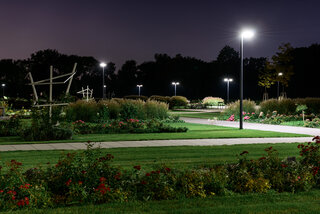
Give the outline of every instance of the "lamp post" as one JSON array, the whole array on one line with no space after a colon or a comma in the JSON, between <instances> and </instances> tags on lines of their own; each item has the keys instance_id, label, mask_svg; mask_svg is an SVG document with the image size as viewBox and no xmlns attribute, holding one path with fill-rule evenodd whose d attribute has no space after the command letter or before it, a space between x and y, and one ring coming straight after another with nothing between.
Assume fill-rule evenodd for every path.
<instances>
[{"instance_id":1,"label":"lamp post","mask_svg":"<svg viewBox=\"0 0 320 214\"><path fill-rule=\"evenodd\" d=\"M177 85L181 84L178 82L172 82L172 86L173 84L175 88L175 97L176 95L176 89Z\"/></svg>"},{"instance_id":2,"label":"lamp post","mask_svg":"<svg viewBox=\"0 0 320 214\"><path fill-rule=\"evenodd\" d=\"M105 68L107 64L103 62L101 63L100 64L100 68L101 66L103 70L102 79L102 96L104 100L106 96L106 88L105 81L104 68Z\"/></svg>"},{"instance_id":3,"label":"lamp post","mask_svg":"<svg viewBox=\"0 0 320 214\"><path fill-rule=\"evenodd\" d=\"M278 74L277 89L277 98L279 101L279 79L283 74L284 73L280 72Z\"/></svg>"},{"instance_id":4,"label":"lamp post","mask_svg":"<svg viewBox=\"0 0 320 214\"><path fill-rule=\"evenodd\" d=\"M4 93L4 89L6 85L7 84L2 83L1 85L2 87L3 97L3 99L5 94Z\"/></svg>"},{"instance_id":5,"label":"lamp post","mask_svg":"<svg viewBox=\"0 0 320 214\"><path fill-rule=\"evenodd\" d=\"M144 86L142 85L137 85L138 89L138 93L140 97L140 88Z\"/></svg>"},{"instance_id":6,"label":"lamp post","mask_svg":"<svg viewBox=\"0 0 320 214\"><path fill-rule=\"evenodd\" d=\"M229 102L229 83L233 81L233 79L231 78L224 78L224 82L228 83L227 84L227 102Z\"/></svg>"},{"instance_id":7,"label":"lamp post","mask_svg":"<svg viewBox=\"0 0 320 214\"><path fill-rule=\"evenodd\" d=\"M241 63L240 76L240 121L239 128L242 129L243 129L243 43L244 39L249 39L253 37L254 36L254 32L251 30L244 30L241 32L240 51L240 59Z\"/></svg>"}]
</instances>

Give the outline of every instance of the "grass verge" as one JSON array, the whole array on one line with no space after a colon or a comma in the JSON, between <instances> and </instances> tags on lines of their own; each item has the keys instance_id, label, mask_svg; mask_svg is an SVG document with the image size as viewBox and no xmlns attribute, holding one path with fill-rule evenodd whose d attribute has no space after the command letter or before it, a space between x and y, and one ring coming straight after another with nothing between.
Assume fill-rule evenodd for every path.
<instances>
[{"instance_id":1,"label":"grass verge","mask_svg":"<svg viewBox=\"0 0 320 214\"><path fill-rule=\"evenodd\" d=\"M153 133L131 134L97 134L79 135L75 135L72 140L48 141L25 141L19 137L0 137L0 145L34 144L55 143L78 142L85 142L89 141L98 142L123 141L155 140L163 140L186 139L203 139L226 138L251 138L284 137L305 137L309 135L296 134L275 132L255 130L246 130L248 129L241 130L237 128L225 127L209 125L200 124L184 123L169 123L169 125L177 127L187 127L189 130L185 133Z\"/></svg>"},{"instance_id":2,"label":"grass verge","mask_svg":"<svg viewBox=\"0 0 320 214\"><path fill-rule=\"evenodd\" d=\"M187 199L164 201L133 202L119 203L112 203L100 205L92 205L39 210L27 210L12 212L9 213L92 213L108 213L112 214L127 213L135 214L146 213L153 213L158 214L162 213L183 214L196 214L219 213L268 213L272 214L277 213L289 214L296 213L319 213L320 207L320 190L315 190L308 192L303 192L294 194L286 193L277 193L271 192L264 194L251 194L227 196L220 196L204 199Z\"/></svg>"}]
</instances>

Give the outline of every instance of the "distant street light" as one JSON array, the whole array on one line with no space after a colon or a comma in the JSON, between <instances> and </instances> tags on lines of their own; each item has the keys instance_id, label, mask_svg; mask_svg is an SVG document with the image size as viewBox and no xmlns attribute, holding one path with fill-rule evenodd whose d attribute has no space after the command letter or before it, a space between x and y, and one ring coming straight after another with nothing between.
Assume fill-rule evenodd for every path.
<instances>
[{"instance_id":1,"label":"distant street light","mask_svg":"<svg viewBox=\"0 0 320 214\"><path fill-rule=\"evenodd\" d=\"M243 43L244 39L249 39L253 37L254 35L254 31L250 30L243 30L240 35L241 36L240 47L240 56L241 62L240 79L240 125L239 123L240 127L238 128L243 129Z\"/></svg>"},{"instance_id":2,"label":"distant street light","mask_svg":"<svg viewBox=\"0 0 320 214\"><path fill-rule=\"evenodd\" d=\"M233 79L231 78L224 78L224 82L227 82L227 104L229 101L229 83L233 81Z\"/></svg>"},{"instance_id":3,"label":"distant street light","mask_svg":"<svg viewBox=\"0 0 320 214\"><path fill-rule=\"evenodd\" d=\"M104 100L106 97L106 88L105 81L104 68L105 68L107 64L103 62L101 63L100 64L100 68L101 66L103 70L102 79L103 80L102 87L102 96Z\"/></svg>"},{"instance_id":4,"label":"distant street light","mask_svg":"<svg viewBox=\"0 0 320 214\"><path fill-rule=\"evenodd\" d=\"M4 93L4 89L6 85L7 84L2 83L1 85L2 87L3 97L4 99L5 94Z\"/></svg>"},{"instance_id":5,"label":"distant street light","mask_svg":"<svg viewBox=\"0 0 320 214\"><path fill-rule=\"evenodd\" d=\"M282 71L281 73L280 71L278 74L278 79L277 84L278 82L277 87L277 99L279 99L279 77L283 75Z\"/></svg>"},{"instance_id":6,"label":"distant street light","mask_svg":"<svg viewBox=\"0 0 320 214\"><path fill-rule=\"evenodd\" d=\"M140 88L144 86L142 85L137 85L138 89L139 92L138 93L140 97Z\"/></svg>"},{"instance_id":7,"label":"distant street light","mask_svg":"<svg viewBox=\"0 0 320 214\"><path fill-rule=\"evenodd\" d=\"M176 95L176 89L177 85L181 84L178 82L172 82L172 86L173 84L175 88L175 97Z\"/></svg>"}]
</instances>

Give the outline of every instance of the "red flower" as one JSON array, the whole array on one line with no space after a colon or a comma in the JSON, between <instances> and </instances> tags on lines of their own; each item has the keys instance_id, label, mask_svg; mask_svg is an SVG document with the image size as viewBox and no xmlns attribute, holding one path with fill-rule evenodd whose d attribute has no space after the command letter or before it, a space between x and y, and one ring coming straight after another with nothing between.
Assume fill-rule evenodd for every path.
<instances>
[{"instance_id":1,"label":"red flower","mask_svg":"<svg viewBox=\"0 0 320 214\"><path fill-rule=\"evenodd\" d=\"M285 164L281 164L281 167L284 168L288 167L289 166Z\"/></svg>"},{"instance_id":2,"label":"red flower","mask_svg":"<svg viewBox=\"0 0 320 214\"><path fill-rule=\"evenodd\" d=\"M5 191L1 190L0 189L0 193L3 193Z\"/></svg>"},{"instance_id":3,"label":"red flower","mask_svg":"<svg viewBox=\"0 0 320 214\"><path fill-rule=\"evenodd\" d=\"M151 174L150 173L146 173L146 176L150 176Z\"/></svg>"},{"instance_id":4,"label":"red flower","mask_svg":"<svg viewBox=\"0 0 320 214\"><path fill-rule=\"evenodd\" d=\"M244 152L240 153L241 156L245 154L248 154L248 151L242 151Z\"/></svg>"},{"instance_id":5,"label":"red flower","mask_svg":"<svg viewBox=\"0 0 320 214\"><path fill-rule=\"evenodd\" d=\"M137 170L141 170L141 166L139 165L132 167Z\"/></svg>"},{"instance_id":6,"label":"red flower","mask_svg":"<svg viewBox=\"0 0 320 214\"><path fill-rule=\"evenodd\" d=\"M141 184L146 185L147 183L147 182L143 180L142 182L141 180Z\"/></svg>"},{"instance_id":7,"label":"red flower","mask_svg":"<svg viewBox=\"0 0 320 214\"><path fill-rule=\"evenodd\" d=\"M99 177L101 178L99 179L101 183L105 182L106 180L107 179L103 177Z\"/></svg>"},{"instance_id":8,"label":"red flower","mask_svg":"<svg viewBox=\"0 0 320 214\"><path fill-rule=\"evenodd\" d=\"M82 174L86 174L87 172L84 170L81 171Z\"/></svg>"},{"instance_id":9,"label":"red flower","mask_svg":"<svg viewBox=\"0 0 320 214\"><path fill-rule=\"evenodd\" d=\"M169 168L165 168L166 173L167 172L170 172L172 170Z\"/></svg>"},{"instance_id":10,"label":"red flower","mask_svg":"<svg viewBox=\"0 0 320 214\"><path fill-rule=\"evenodd\" d=\"M84 183L82 181L78 181L78 184L81 185Z\"/></svg>"},{"instance_id":11,"label":"red flower","mask_svg":"<svg viewBox=\"0 0 320 214\"><path fill-rule=\"evenodd\" d=\"M66 186L69 186L72 181L70 178L66 183Z\"/></svg>"},{"instance_id":12,"label":"red flower","mask_svg":"<svg viewBox=\"0 0 320 214\"><path fill-rule=\"evenodd\" d=\"M113 177L117 180L120 180L121 172L119 172Z\"/></svg>"},{"instance_id":13,"label":"red flower","mask_svg":"<svg viewBox=\"0 0 320 214\"><path fill-rule=\"evenodd\" d=\"M263 160L267 158L266 157L263 157L259 158L259 160Z\"/></svg>"}]
</instances>

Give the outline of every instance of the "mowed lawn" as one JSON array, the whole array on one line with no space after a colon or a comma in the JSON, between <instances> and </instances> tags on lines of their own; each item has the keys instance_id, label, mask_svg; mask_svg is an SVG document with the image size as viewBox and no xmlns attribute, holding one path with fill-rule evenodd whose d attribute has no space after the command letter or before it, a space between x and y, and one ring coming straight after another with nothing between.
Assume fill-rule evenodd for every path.
<instances>
[{"instance_id":1,"label":"mowed lawn","mask_svg":"<svg viewBox=\"0 0 320 214\"><path fill-rule=\"evenodd\" d=\"M12 212L15 213L111 213L115 214L120 213L174 213L178 214L187 213L271 213L317 213L320 209L320 190L313 190L311 191L292 194L290 193L281 193L269 192L265 194L235 194L228 196L216 196L204 199L197 198L191 199L182 198L178 200L137 202L137 201L104 204L100 205L89 205L70 207L63 207L55 209L33 210L27 210ZM215 164L236 162L238 154L245 150L249 152L248 159L256 159L266 155L264 149L271 146L278 150L280 158L284 158L290 156L299 156L296 142L290 144L261 144L224 146L168 147L132 148L124 148L102 149L103 154L110 153L116 156L112 164L127 170L133 170L132 166L141 165L142 170L149 170L159 165L165 164L173 168L184 169L189 169L201 166L209 166ZM50 161L50 165L56 163L60 155L75 151L16 151L14 152L0 152L0 159L1 165L10 160L15 159L22 162L25 169L42 165L44 168Z\"/></svg>"},{"instance_id":2,"label":"mowed lawn","mask_svg":"<svg viewBox=\"0 0 320 214\"><path fill-rule=\"evenodd\" d=\"M320 207L320 190L313 190L311 191L292 194L290 193L276 193L272 192L264 194L251 194L227 196L214 196L210 198L202 199L184 199L178 200L158 201L136 202L111 203L107 204L67 207L54 209L34 210L27 210L12 212L9 213L48 214L60 213L65 214L69 213L71 214L76 213L85 214L90 213L127 214L143 214L147 213L158 214L163 214L167 213L174 214L204 214L217 213L226 214L233 213L240 214L254 213L273 214L277 213L286 214L300 214L319 213Z\"/></svg>"},{"instance_id":3,"label":"mowed lawn","mask_svg":"<svg viewBox=\"0 0 320 214\"><path fill-rule=\"evenodd\" d=\"M162 147L123 148L118 148L102 149L103 154L111 153L115 157L112 164L113 164L125 169L132 169L132 166L139 165L148 170L160 165L165 164L170 167L180 169L187 169L202 166L210 166L215 164L230 163L236 162L239 154L244 151L249 151L248 158L257 159L265 155L267 153L263 150L271 146L278 150L280 158L284 158L290 156L294 156L299 157L298 143L284 143L280 144L248 144L224 146L184 146ZM42 166L44 167L48 164L53 164L57 163L59 156L67 154L69 152L76 152L74 151L66 151L53 150L49 151L18 151L0 152L0 165L5 165L5 163L13 159L23 163L25 169Z\"/></svg>"},{"instance_id":4,"label":"mowed lawn","mask_svg":"<svg viewBox=\"0 0 320 214\"><path fill-rule=\"evenodd\" d=\"M186 127L189 129L187 132L177 133L152 133L130 134L99 134L77 135L73 136L73 140L49 141L25 141L19 137L0 137L0 145L19 144L47 143L81 142L91 141L95 142L112 141L122 141L145 140L158 140L181 139L201 139L224 138L253 138L276 137L298 137L309 136L307 135L275 132L255 130L247 130L245 129L241 130L237 128L225 127L210 125L197 124L187 123L169 123L169 125L177 127Z\"/></svg>"}]
</instances>

